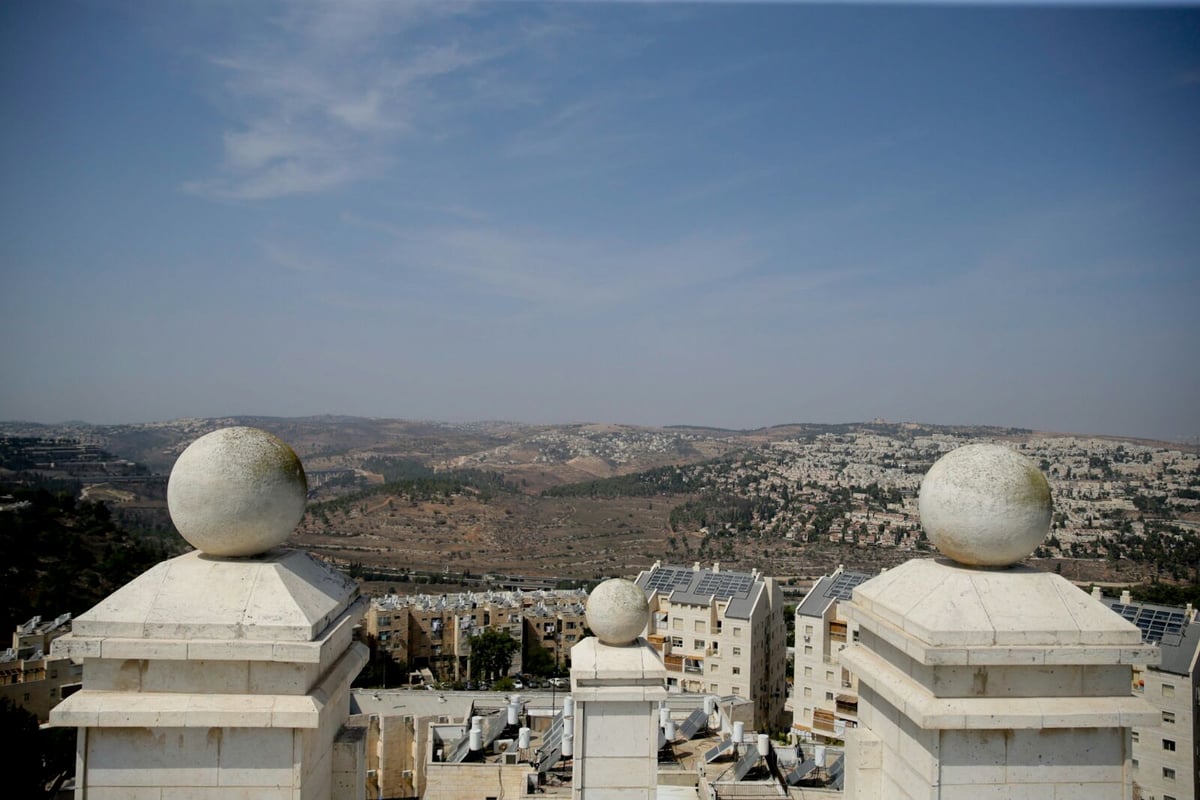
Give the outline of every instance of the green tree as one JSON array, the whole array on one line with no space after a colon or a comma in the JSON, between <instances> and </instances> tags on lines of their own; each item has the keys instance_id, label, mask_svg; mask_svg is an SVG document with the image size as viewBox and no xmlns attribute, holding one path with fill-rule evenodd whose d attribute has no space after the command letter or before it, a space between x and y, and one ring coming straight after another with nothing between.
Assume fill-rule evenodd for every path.
<instances>
[{"instance_id":1,"label":"green tree","mask_svg":"<svg viewBox=\"0 0 1200 800\"><path fill-rule=\"evenodd\" d=\"M481 633L470 638L471 666L470 674L472 679L492 679L506 674L511 666L513 657L521 645L509 633L488 628Z\"/></svg>"}]
</instances>

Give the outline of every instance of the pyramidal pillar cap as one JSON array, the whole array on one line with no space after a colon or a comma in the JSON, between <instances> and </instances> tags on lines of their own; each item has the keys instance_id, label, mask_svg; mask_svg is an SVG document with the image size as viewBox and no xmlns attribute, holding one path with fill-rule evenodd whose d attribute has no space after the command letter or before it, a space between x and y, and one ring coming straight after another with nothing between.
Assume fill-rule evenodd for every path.
<instances>
[{"instance_id":1,"label":"pyramidal pillar cap","mask_svg":"<svg viewBox=\"0 0 1200 800\"><path fill-rule=\"evenodd\" d=\"M918 503L921 522L931 541L942 554L963 565L986 567L1007 567L1029 556L1044 540L1049 528L1053 506L1049 484L1039 469L1027 458L1004 446L993 444L975 444L958 448L941 457L928 471L921 483Z\"/></svg>"},{"instance_id":2,"label":"pyramidal pillar cap","mask_svg":"<svg viewBox=\"0 0 1200 800\"><path fill-rule=\"evenodd\" d=\"M168 483L167 498L170 515L178 531L192 546L208 555L222 557L241 557L258 555L284 543L303 516L307 499L307 481L301 462L290 446L272 434L256 428L239 426L220 429L200 437L185 449L174 465Z\"/></svg>"}]
</instances>

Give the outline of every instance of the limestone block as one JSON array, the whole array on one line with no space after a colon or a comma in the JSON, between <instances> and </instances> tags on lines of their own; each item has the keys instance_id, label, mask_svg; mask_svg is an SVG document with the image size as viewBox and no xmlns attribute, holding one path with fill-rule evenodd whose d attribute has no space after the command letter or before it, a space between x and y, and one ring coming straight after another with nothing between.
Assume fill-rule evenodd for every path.
<instances>
[{"instance_id":1,"label":"limestone block","mask_svg":"<svg viewBox=\"0 0 1200 800\"><path fill-rule=\"evenodd\" d=\"M1107 783L1059 783L1054 786L1054 800L1128 800L1123 783Z\"/></svg>"},{"instance_id":2,"label":"limestone block","mask_svg":"<svg viewBox=\"0 0 1200 800\"><path fill-rule=\"evenodd\" d=\"M656 749L657 742L652 742L650 737L652 720L647 703L628 702L624 703L608 703L585 706L577 704L577 713L583 721L582 742L584 754L601 754L609 758L632 757L645 757Z\"/></svg>"},{"instance_id":3,"label":"limestone block","mask_svg":"<svg viewBox=\"0 0 1200 800\"><path fill-rule=\"evenodd\" d=\"M1011 784L1030 783L1112 782L1120 784L1124 777L1124 731L1118 728L1098 730L1076 730L1068 729L1033 731L1014 731L1008 741L1006 768L1006 781Z\"/></svg>"},{"instance_id":4,"label":"limestone block","mask_svg":"<svg viewBox=\"0 0 1200 800\"><path fill-rule=\"evenodd\" d=\"M291 788L261 787L226 787L216 788L194 787L163 787L161 796L162 800L294 800L295 794Z\"/></svg>"},{"instance_id":5,"label":"limestone block","mask_svg":"<svg viewBox=\"0 0 1200 800\"><path fill-rule=\"evenodd\" d=\"M174 662L142 662L141 691L146 692L173 692L191 694L220 694L245 693L248 689L248 665L243 662L178 661Z\"/></svg>"},{"instance_id":6,"label":"limestone block","mask_svg":"<svg viewBox=\"0 0 1200 800\"><path fill-rule=\"evenodd\" d=\"M621 787L617 788L589 788L581 796L581 800L657 800L657 787L648 787L644 790L628 787Z\"/></svg>"},{"instance_id":7,"label":"limestone block","mask_svg":"<svg viewBox=\"0 0 1200 800\"><path fill-rule=\"evenodd\" d=\"M274 707L274 698L239 695L198 694L189 696L186 714L186 724L190 727L235 727L268 728L272 726Z\"/></svg>"},{"instance_id":8,"label":"limestone block","mask_svg":"<svg viewBox=\"0 0 1200 800\"><path fill-rule=\"evenodd\" d=\"M292 664L272 662L251 662L249 666L249 692L253 694L306 694L316 681L319 676L317 664Z\"/></svg>"},{"instance_id":9,"label":"limestone block","mask_svg":"<svg viewBox=\"0 0 1200 800\"><path fill-rule=\"evenodd\" d=\"M295 785L298 777L293 760L293 731L284 729L266 730L227 728L220 730L221 738L219 760L219 785L223 787L289 787Z\"/></svg>"},{"instance_id":10,"label":"limestone block","mask_svg":"<svg viewBox=\"0 0 1200 800\"><path fill-rule=\"evenodd\" d=\"M1027 784L1019 786L995 785L977 785L973 786L959 785L942 787L939 800L1055 800L1055 787L1051 784Z\"/></svg>"},{"instance_id":11,"label":"limestone block","mask_svg":"<svg viewBox=\"0 0 1200 800\"><path fill-rule=\"evenodd\" d=\"M985 730L981 731L948 731L941 734L940 751L940 782L944 785L1002 784L1005 780L1005 767L1007 755L1006 734L1002 731Z\"/></svg>"},{"instance_id":12,"label":"limestone block","mask_svg":"<svg viewBox=\"0 0 1200 800\"><path fill-rule=\"evenodd\" d=\"M169 786L206 787L217 786L220 733L207 729L169 728L110 728L90 731L88 735L87 782L88 787Z\"/></svg>"},{"instance_id":13,"label":"limestone block","mask_svg":"<svg viewBox=\"0 0 1200 800\"><path fill-rule=\"evenodd\" d=\"M107 691L136 692L141 690L141 680L143 664L140 660L108 660L96 658L87 660L84 665L84 682L91 689Z\"/></svg>"},{"instance_id":14,"label":"limestone block","mask_svg":"<svg viewBox=\"0 0 1200 800\"><path fill-rule=\"evenodd\" d=\"M608 787L651 787L655 786L656 764L643 753L640 758L631 757L627 758L589 755L586 761L585 785L591 787L597 786Z\"/></svg>"},{"instance_id":15,"label":"limestone block","mask_svg":"<svg viewBox=\"0 0 1200 800\"><path fill-rule=\"evenodd\" d=\"M129 786L115 787L92 786L88 788L87 796L88 800L161 800L163 790L159 787L133 787Z\"/></svg>"}]
</instances>

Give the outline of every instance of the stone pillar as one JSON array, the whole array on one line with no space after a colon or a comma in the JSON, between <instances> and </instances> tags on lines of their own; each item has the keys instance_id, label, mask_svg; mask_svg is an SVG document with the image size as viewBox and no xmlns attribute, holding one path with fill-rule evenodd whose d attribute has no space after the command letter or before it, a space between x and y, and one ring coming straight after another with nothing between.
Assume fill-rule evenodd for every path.
<instances>
[{"instance_id":1,"label":"stone pillar","mask_svg":"<svg viewBox=\"0 0 1200 800\"><path fill-rule=\"evenodd\" d=\"M628 580L615 579L599 585L589 597L586 615L589 627L597 636L584 639L573 647L571 680L575 711L572 797L576 800L654 800L657 792L658 704L666 698L666 669L657 651L640 636L648 618L648 608L644 592Z\"/></svg>"},{"instance_id":2,"label":"stone pillar","mask_svg":"<svg viewBox=\"0 0 1200 800\"><path fill-rule=\"evenodd\" d=\"M304 512L304 475L290 448L265 432L235 427L204 436L185 451L172 474L168 497L175 525L198 550L157 565L78 618L71 634L55 642L56 651L84 661L83 688L54 709L51 724L79 728L76 798L262 798L281 800L363 798L366 779L360 780L363 738L339 734L349 713L349 685L367 659L366 647L352 641L352 630L368 605L352 581L303 552L278 548ZM235 556L213 554L229 550L250 549ZM191 491L198 504L178 500Z\"/></svg>"},{"instance_id":3,"label":"stone pillar","mask_svg":"<svg viewBox=\"0 0 1200 800\"><path fill-rule=\"evenodd\" d=\"M859 728L847 732L847 800L871 798L961 800L1016 798L1127 800L1131 797L1130 728L1152 722L1156 715L1144 700L1131 695L1132 664L1158 660L1156 648L1143 646L1139 630L1060 576L1013 564L1038 546L1048 527L1050 500L1044 477L1022 457L995 445L975 445L953 451L932 467L921 487L920 508L925 529L938 548L956 559L911 561L856 587L844 613L860 627L860 643L843 651L840 660L859 677Z\"/></svg>"}]
</instances>

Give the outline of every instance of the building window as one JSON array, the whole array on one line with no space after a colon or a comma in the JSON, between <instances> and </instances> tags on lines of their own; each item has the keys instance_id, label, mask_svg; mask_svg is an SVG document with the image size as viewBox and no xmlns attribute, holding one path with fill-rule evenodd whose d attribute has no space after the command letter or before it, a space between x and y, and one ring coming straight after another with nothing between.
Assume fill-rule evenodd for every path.
<instances>
[{"instance_id":1,"label":"building window","mask_svg":"<svg viewBox=\"0 0 1200 800\"><path fill-rule=\"evenodd\" d=\"M683 646L683 641L682 637L673 636L671 639L671 643L673 647L682 648Z\"/></svg>"},{"instance_id":2,"label":"building window","mask_svg":"<svg viewBox=\"0 0 1200 800\"><path fill-rule=\"evenodd\" d=\"M678 617L672 618L672 630L682 630L682 619Z\"/></svg>"},{"instance_id":3,"label":"building window","mask_svg":"<svg viewBox=\"0 0 1200 800\"><path fill-rule=\"evenodd\" d=\"M731 692L732 695L736 696L740 696L741 692L741 687L737 686L733 686Z\"/></svg>"},{"instance_id":4,"label":"building window","mask_svg":"<svg viewBox=\"0 0 1200 800\"><path fill-rule=\"evenodd\" d=\"M710 662L710 672L714 673L719 671L719 665L714 662Z\"/></svg>"},{"instance_id":5,"label":"building window","mask_svg":"<svg viewBox=\"0 0 1200 800\"><path fill-rule=\"evenodd\" d=\"M740 667L738 666L733 666L732 669L732 674L736 675L740 674Z\"/></svg>"},{"instance_id":6,"label":"building window","mask_svg":"<svg viewBox=\"0 0 1200 800\"><path fill-rule=\"evenodd\" d=\"M1175 724L1175 716L1174 712L1170 711L1162 711L1162 720L1163 724Z\"/></svg>"},{"instance_id":7,"label":"building window","mask_svg":"<svg viewBox=\"0 0 1200 800\"><path fill-rule=\"evenodd\" d=\"M811 687L803 687L803 697L812 697L812 692Z\"/></svg>"},{"instance_id":8,"label":"building window","mask_svg":"<svg viewBox=\"0 0 1200 800\"><path fill-rule=\"evenodd\" d=\"M702 633L706 632L706 622L702 620L694 620L694 631L697 632Z\"/></svg>"},{"instance_id":9,"label":"building window","mask_svg":"<svg viewBox=\"0 0 1200 800\"><path fill-rule=\"evenodd\" d=\"M834 698L834 694L831 692L826 692L825 695L825 700L828 701L832 701Z\"/></svg>"},{"instance_id":10,"label":"building window","mask_svg":"<svg viewBox=\"0 0 1200 800\"><path fill-rule=\"evenodd\" d=\"M812 666L805 665L803 673L805 677L812 677Z\"/></svg>"},{"instance_id":11,"label":"building window","mask_svg":"<svg viewBox=\"0 0 1200 800\"><path fill-rule=\"evenodd\" d=\"M1131 759L1131 763L1132 769L1137 770L1139 767L1139 760L1135 758L1136 759Z\"/></svg>"},{"instance_id":12,"label":"building window","mask_svg":"<svg viewBox=\"0 0 1200 800\"><path fill-rule=\"evenodd\" d=\"M713 654L719 653L719 641L712 641L711 647Z\"/></svg>"},{"instance_id":13,"label":"building window","mask_svg":"<svg viewBox=\"0 0 1200 800\"><path fill-rule=\"evenodd\" d=\"M693 649L700 651L705 650L705 640L695 639Z\"/></svg>"},{"instance_id":14,"label":"building window","mask_svg":"<svg viewBox=\"0 0 1200 800\"><path fill-rule=\"evenodd\" d=\"M732 655L735 657L741 657L741 647L733 647L732 650Z\"/></svg>"},{"instance_id":15,"label":"building window","mask_svg":"<svg viewBox=\"0 0 1200 800\"><path fill-rule=\"evenodd\" d=\"M1161 688L1161 695L1164 697L1175 697L1175 688L1173 685L1164 683Z\"/></svg>"},{"instance_id":16,"label":"building window","mask_svg":"<svg viewBox=\"0 0 1200 800\"><path fill-rule=\"evenodd\" d=\"M1162 775L1165 780L1175 780L1175 769L1168 767L1162 767Z\"/></svg>"},{"instance_id":17,"label":"building window","mask_svg":"<svg viewBox=\"0 0 1200 800\"><path fill-rule=\"evenodd\" d=\"M811 636L813 633L813 625L805 625L804 630L804 634L807 636Z\"/></svg>"},{"instance_id":18,"label":"building window","mask_svg":"<svg viewBox=\"0 0 1200 800\"><path fill-rule=\"evenodd\" d=\"M827 682L832 682L834 677L833 671L826 671L825 678Z\"/></svg>"},{"instance_id":19,"label":"building window","mask_svg":"<svg viewBox=\"0 0 1200 800\"><path fill-rule=\"evenodd\" d=\"M1174 752L1176 749L1176 744L1174 740L1164 739L1162 741L1162 747L1164 751L1169 751Z\"/></svg>"},{"instance_id":20,"label":"building window","mask_svg":"<svg viewBox=\"0 0 1200 800\"><path fill-rule=\"evenodd\" d=\"M715 694L718 692L718 685L714 683L713 683L711 684L710 685L710 693Z\"/></svg>"},{"instance_id":21,"label":"building window","mask_svg":"<svg viewBox=\"0 0 1200 800\"><path fill-rule=\"evenodd\" d=\"M804 648L804 656L811 656L813 653L813 647L807 644Z\"/></svg>"},{"instance_id":22,"label":"building window","mask_svg":"<svg viewBox=\"0 0 1200 800\"><path fill-rule=\"evenodd\" d=\"M738 626L733 626L732 633L735 638L740 638L742 629Z\"/></svg>"},{"instance_id":23,"label":"building window","mask_svg":"<svg viewBox=\"0 0 1200 800\"><path fill-rule=\"evenodd\" d=\"M1138 730L1132 730L1131 733L1131 738L1133 743L1138 743L1140 738Z\"/></svg>"}]
</instances>

